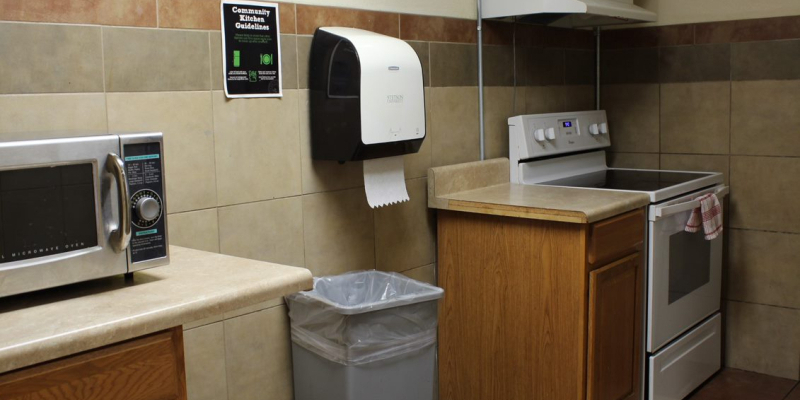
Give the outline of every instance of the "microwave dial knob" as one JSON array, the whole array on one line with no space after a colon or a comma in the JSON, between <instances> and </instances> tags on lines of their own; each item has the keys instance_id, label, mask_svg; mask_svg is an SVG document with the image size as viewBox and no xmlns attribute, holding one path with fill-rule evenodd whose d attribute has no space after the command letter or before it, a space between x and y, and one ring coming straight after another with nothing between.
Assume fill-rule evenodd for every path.
<instances>
[{"instance_id":1,"label":"microwave dial knob","mask_svg":"<svg viewBox=\"0 0 800 400\"><path fill-rule=\"evenodd\" d=\"M154 220L158 218L161 212L161 206L155 198L151 197L142 197L136 201L136 211L137 215L140 220L149 221Z\"/></svg>"}]
</instances>

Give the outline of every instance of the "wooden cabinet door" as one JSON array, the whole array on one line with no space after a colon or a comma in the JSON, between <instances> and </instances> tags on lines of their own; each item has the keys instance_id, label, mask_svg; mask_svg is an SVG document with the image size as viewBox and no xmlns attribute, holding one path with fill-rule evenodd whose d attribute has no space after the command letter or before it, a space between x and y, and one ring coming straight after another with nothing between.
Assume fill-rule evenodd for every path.
<instances>
[{"instance_id":1,"label":"wooden cabinet door","mask_svg":"<svg viewBox=\"0 0 800 400\"><path fill-rule=\"evenodd\" d=\"M0 375L0 400L183 400L187 399L184 366L182 331L179 327L72 356Z\"/></svg>"},{"instance_id":2,"label":"wooden cabinet door","mask_svg":"<svg viewBox=\"0 0 800 400\"><path fill-rule=\"evenodd\" d=\"M642 277L641 254L637 253L590 272L589 279L589 307L587 381L587 400L621 400L638 399L640 389L642 324L643 286Z\"/></svg>"}]
</instances>

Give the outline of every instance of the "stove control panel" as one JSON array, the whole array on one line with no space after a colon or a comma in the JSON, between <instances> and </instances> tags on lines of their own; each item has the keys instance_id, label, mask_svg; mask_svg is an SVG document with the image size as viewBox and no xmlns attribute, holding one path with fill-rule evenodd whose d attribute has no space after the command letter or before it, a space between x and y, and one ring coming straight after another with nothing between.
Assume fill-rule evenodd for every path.
<instances>
[{"instance_id":1,"label":"stove control panel","mask_svg":"<svg viewBox=\"0 0 800 400\"><path fill-rule=\"evenodd\" d=\"M600 110L562 113L524 115L508 118L510 151L509 158L512 163L517 163L521 160L525 160L596 149L602 149L610 146L609 128L605 110Z\"/></svg>"}]
</instances>

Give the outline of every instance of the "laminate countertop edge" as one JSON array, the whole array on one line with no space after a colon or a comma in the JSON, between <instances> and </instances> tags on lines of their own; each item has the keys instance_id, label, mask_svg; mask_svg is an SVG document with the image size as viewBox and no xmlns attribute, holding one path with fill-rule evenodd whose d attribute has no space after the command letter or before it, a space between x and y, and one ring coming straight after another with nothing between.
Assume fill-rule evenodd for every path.
<instances>
[{"instance_id":1,"label":"laminate countertop edge","mask_svg":"<svg viewBox=\"0 0 800 400\"><path fill-rule=\"evenodd\" d=\"M314 284L311 272L304 268L294 267L171 246L171 264L134 273L134 282L127 282L120 276L108 278L7 298L0 302L0 370L0 374L153 333L311 288Z\"/></svg>"},{"instance_id":2,"label":"laminate countertop edge","mask_svg":"<svg viewBox=\"0 0 800 400\"><path fill-rule=\"evenodd\" d=\"M592 223L647 206L650 202L649 194L641 192L616 191L585 188L514 184L509 182L508 159L497 159L432 168L428 172L428 207L436 209L510 217L583 224Z\"/></svg>"}]
</instances>

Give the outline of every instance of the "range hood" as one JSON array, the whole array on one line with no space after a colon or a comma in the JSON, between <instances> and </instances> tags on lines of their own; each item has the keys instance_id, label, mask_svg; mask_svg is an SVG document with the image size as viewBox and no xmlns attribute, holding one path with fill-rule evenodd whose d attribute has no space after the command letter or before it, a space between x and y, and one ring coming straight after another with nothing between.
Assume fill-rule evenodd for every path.
<instances>
[{"instance_id":1,"label":"range hood","mask_svg":"<svg viewBox=\"0 0 800 400\"><path fill-rule=\"evenodd\" d=\"M570 28L602 26L641 22L651 22L656 20L655 13L635 5L632 0L481 0L482 19L518 16L519 21Z\"/></svg>"}]
</instances>

